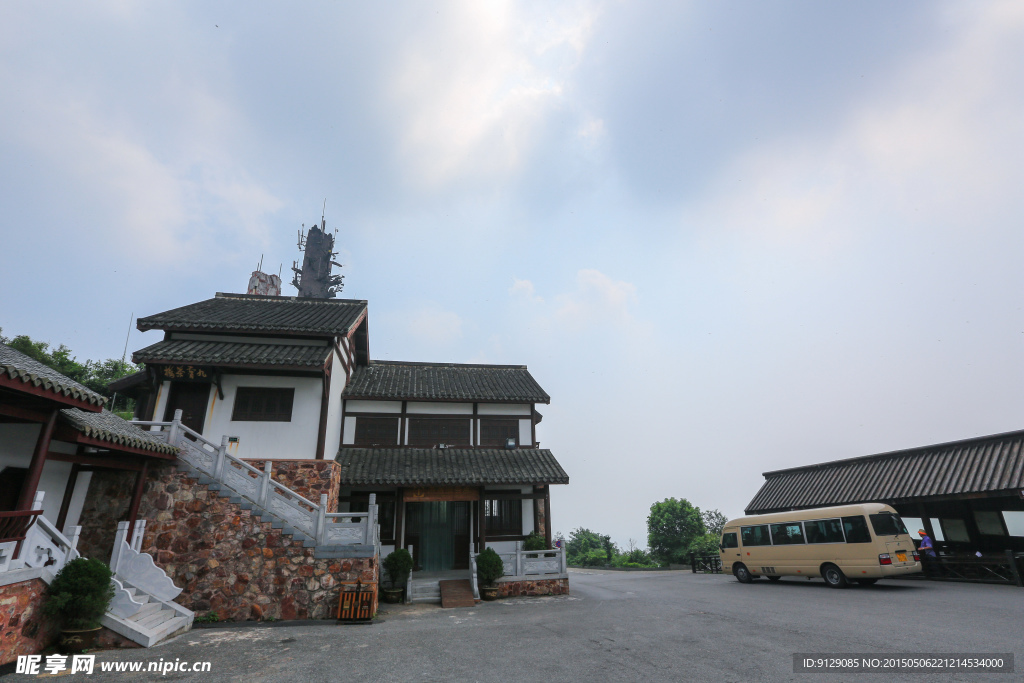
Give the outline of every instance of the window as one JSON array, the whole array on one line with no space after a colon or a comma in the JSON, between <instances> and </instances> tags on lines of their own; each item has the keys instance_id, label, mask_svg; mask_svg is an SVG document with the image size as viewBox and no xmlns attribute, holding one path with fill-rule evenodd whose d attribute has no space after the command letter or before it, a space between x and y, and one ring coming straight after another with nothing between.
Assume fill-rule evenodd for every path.
<instances>
[{"instance_id":1,"label":"window","mask_svg":"<svg viewBox=\"0 0 1024 683\"><path fill-rule=\"evenodd\" d=\"M837 518L833 519L809 521L804 523L807 542L812 544L833 543L843 543L845 540L843 533L841 520Z\"/></svg>"},{"instance_id":2,"label":"window","mask_svg":"<svg viewBox=\"0 0 1024 683\"><path fill-rule=\"evenodd\" d=\"M439 444L468 446L470 442L470 419L428 418L409 418L409 445L432 447Z\"/></svg>"},{"instance_id":3,"label":"window","mask_svg":"<svg viewBox=\"0 0 1024 683\"><path fill-rule=\"evenodd\" d=\"M1009 535L1019 537L1024 537L1024 511L1014 511L1004 510L1002 513Z\"/></svg>"},{"instance_id":4,"label":"window","mask_svg":"<svg viewBox=\"0 0 1024 683\"><path fill-rule=\"evenodd\" d=\"M945 541L942 528L940 522L939 518L931 518L930 522L933 532L934 532L933 541Z\"/></svg>"},{"instance_id":5,"label":"window","mask_svg":"<svg viewBox=\"0 0 1024 683\"><path fill-rule=\"evenodd\" d=\"M737 534L734 532L730 532L722 534L722 539L721 544L722 548L734 548L738 547L737 538Z\"/></svg>"},{"instance_id":6,"label":"window","mask_svg":"<svg viewBox=\"0 0 1024 683\"><path fill-rule=\"evenodd\" d=\"M772 540L774 545L804 544L803 531L800 522L770 524Z\"/></svg>"},{"instance_id":7,"label":"window","mask_svg":"<svg viewBox=\"0 0 1024 683\"><path fill-rule=\"evenodd\" d=\"M741 527L741 538L743 546L766 546L771 544L767 525Z\"/></svg>"},{"instance_id":8,"label":"window","mask_svg":"<svg viewBox=\"0 0 1024 683\"><path fill-rule=\"evenodd\" d=\"M847 543L870 543L871 539L866 520L863 516L850 516L841 518Z\"/></svg>"},{"instance_id":9,"label":"window","mask_svg":"<svg viewBox=\"0 0 1024 683\"><path fill-rule=\"evenodd\" d=\"M514 419L481 419L481 446L493 446L504 447L506 443L506 438L515 438L517 446L519 442L519 427L518 420Z\"/></svg>"},{"instance_id":10,"label":"window","mask_svg":"<svg viewBox=\"0 0 1024 683\"><path fill-rule=\"evenodd\" d=\"M393 541L395 533L395 514L396 504L394 500L381 500L382 494L377 493L378 517L378 521L380 528L380 537L382 541L386 540ZM349 507L349 512L364 512L368 511L368 497L364 500L354 501L350 502ZM393 497L394 493L383 494ZM346 517L344 521L348 521Z\"/></svg>"},{"instance_id":11,"label":"window","mask_svg":"<svg viewBox=\"0 0 1024 683\"><path fill-rule=\"evenodd\" d=\"M884 512L870 515L870 520L876 536L893 536L903 534L908 534L907 530L899 516L888 512Z\"/></svg>"},{"instance_id":12,"label":"window","mask_svg":"<svg viewBox=\"0 0 1024 683\"><path fill-rule=\"evenodd\" d=\"M1001 517L999 511L988 511L976 510L974 513L975 519L979 532L984 535L1005 536L1006 532L1003 526Z\"/></svg>"},{"instance_id":13,"label":"window","mask_svg":"<svg viewBox=\"0 0 1024 683\"><path fill-rule=\"evenodd\" d=\"M361 446L394 446L398 444L398 433L399 417L357 417L354 445Z\"/></svg>"},{"instance_id":14,"label":"window","mask_svg":"<svg viewBox=\"0 0 1024 683\"><path fill-rule=\"evenodd\" d=\"M270 421L291 422L294 393L294 388L239 387L236 391L234 407L232 417L232 421Z\"/></svg>"},{"instance_id":15,"label":"window","mask_svg":"<svg viewBox=\"0 0 1024 683\"><path fill-rule=\"evenodd\" d=\"M489 536L522 535L522 500L484 500L485 533Z\"/></svg>"},{"instance_id":16,"label":"window","mask_svg":"<svg viewBox=\"0 0 1024 683\"><path fill-rule=\"evenodd\" d=\"M940 521L945 538L945 540L955 542L969 542L970 540L964 519L946 519L942 518Z\"/></svg>"}]
</instances>

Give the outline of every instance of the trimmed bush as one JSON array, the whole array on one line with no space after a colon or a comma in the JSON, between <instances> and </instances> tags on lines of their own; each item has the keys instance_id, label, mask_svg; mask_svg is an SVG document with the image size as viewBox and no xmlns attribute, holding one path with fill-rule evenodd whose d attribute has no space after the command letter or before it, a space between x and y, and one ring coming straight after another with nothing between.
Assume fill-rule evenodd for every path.
<instances>
[{"instance_id":1,"label":"trimmed bush","mask_svg":"<svg viewBox=\"0 0 1024 683\"><path fill-rule=\"evenodd\" d=\"M413 567L413 560L407 549L399 548L390 553L383 562L384 569L392 588L399 588L404 587L409 573Z\"/></svg>"},{"instance_id":2,"label":"trimmed bush","mask_svg":"<svg viewBox=\"0 0 1024 683\"><path fill-rule=\"evenodd\" d=\"M495 552L493 548L486 548L476 557L478 580L485 585L492 585L496 580L504 575L504 564L499 555Z\"/></svg>"},{"instance_id":3,"label":"trimmed bush","mask_svg":"<svg viewBox=\"0 0 1024 683\"><path fill-rule=\"evenodd\" d=\"M547 545L545 537L535 531L529 534L524 541L523 549L527 551L547 550Z\"/></svg>"},{"instance_id":4,"label":"trimmed bush","mask_svg":"<svg viewBox=\"0 0 1024 683\"><path fill-rule=\"evenodd\" d=\"M115 590L111 582L112 573L106 564L96 559L77 558L66 564L58 573L48 589L43 611L48 616L59 619L65 630L85 630L99 627L101 618L107 610Z\"/></svg>"}]
</instances>

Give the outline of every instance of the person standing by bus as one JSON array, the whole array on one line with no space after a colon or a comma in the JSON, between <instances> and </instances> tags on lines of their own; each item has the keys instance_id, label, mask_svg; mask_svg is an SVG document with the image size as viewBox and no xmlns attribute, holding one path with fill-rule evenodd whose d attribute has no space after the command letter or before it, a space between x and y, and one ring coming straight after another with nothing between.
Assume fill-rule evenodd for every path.
<instances>
[{"instance_id":1,"label":"person standing by bus","mask_svg":"<svg viewBox=\"0 0 1024 683\"><path fill-rule=\"evenodd\" d=\"M922 556L926 556L930 559L936 559L937 557L932 541L925 530L921 529L918 533L921 538L919 546L919 552Z\"/></svg>"}]
</instances>

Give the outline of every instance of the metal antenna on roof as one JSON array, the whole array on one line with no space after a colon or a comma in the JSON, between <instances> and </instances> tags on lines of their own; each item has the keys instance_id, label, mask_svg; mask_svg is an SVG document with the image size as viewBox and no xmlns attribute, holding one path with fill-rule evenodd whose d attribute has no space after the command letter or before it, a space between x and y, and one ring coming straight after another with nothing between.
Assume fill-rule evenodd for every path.
<instances>
[{"instance_id":1,"label":"metal antenna on roof","mask_svg":"<svg viewBox=\"0 0 1024 683\"><path fill-rule=\"evenodd\" d=\"M131 329L131 325L134 319L134 314L133 311L130 315L130 318L126 340L121 360L122 366L125 362L128 342L130 337ZM111 413L116 406L117 392L114 393L111 399Z\"/></svg>"},{"instance_id":2,"label":"metal antenna on roof","mask_svg":"<svg viewBox=\"0 0 1024 683\"><path fill-rule=\"evenodd\" d=\"M321 227L322 230L325 230L325 215L326 201L326 197L323 204Z\"/></svg>"}]
</instances>

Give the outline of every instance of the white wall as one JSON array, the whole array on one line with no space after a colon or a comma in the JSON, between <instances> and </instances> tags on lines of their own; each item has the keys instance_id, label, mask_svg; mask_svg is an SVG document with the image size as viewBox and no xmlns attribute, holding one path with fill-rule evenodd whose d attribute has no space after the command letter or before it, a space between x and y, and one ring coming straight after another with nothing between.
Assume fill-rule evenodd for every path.
<instances>
[{"instance_id":1,"label":"white wall","mask_svg":"<svg viewBox=\"0 0 1024 683\"><path fill-rule=\"evenodd\" d=\"M349 399L346 403L346 413L401 413L402 401L353 400Z\"/></svg>"},{"instance_id":2,"label":"white wall","mask_svg":"<svg viewBox=\"0 0 1024 683\"><path fill-rule=\"evenodd\" d=\"M532 416L532 404L513 404L491 403L478 403L478 415L519 415Z\"/></svg>"},{"instance_id":3,"label":"white wall","mask_svg":"<svg viewBox=\"0 0 1024 683\"><path fill-rule=\"evenodd\" d=\"M6 467L29 468L32 456L42 424L25 424L7 423L0 425L0 471ZM48 459L44 464L37 490L44 492L43 513L51 522L56 523L65 491L72 467L71 463L52 460ZM66 524L74 525L78 523L91 473L80 473L70 507ZM50 445L50 451L68 453L74 453L76 449L74 444L53 440Z\"/></svg>"},{"instance_id":4,"label":"white wall","mask_svg":"<svg viewBox=\"0 0 1024 683\"><path fill-rule=\"evenodd\" d=\"M270 459L314 459L316 455L321 403L322 379L318 377L293 377L250 375L222 375L224 400L220 400L215 389L203 436L218 444L222 435L238 438L238 442L230 444L229 453L241 458ZM236 391L240 387L295 388L291 422L231 421Z\"/></svg>"},{"instance_id":5,"label":"white wall","mask_svg":"<svg viewBox=\"0 0 1024 683\"><path fill-rule=\"evenodd\" d=\"M407 413L414 414L459 415L472 415L473 411L473 403L431 402L419 402L409 401L407 404Z\"/></svg>"}]
</instances>

